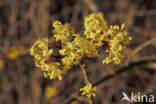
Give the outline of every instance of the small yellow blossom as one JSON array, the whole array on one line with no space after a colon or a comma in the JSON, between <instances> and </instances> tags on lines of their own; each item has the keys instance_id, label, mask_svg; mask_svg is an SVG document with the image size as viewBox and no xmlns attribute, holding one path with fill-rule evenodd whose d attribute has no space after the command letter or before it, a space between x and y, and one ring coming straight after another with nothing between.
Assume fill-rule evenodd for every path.
<instances>
[{"instance_id":1,"label":"small yellow blossom","mask_svg":"<svg viewBox=\"0 0 156 104\"><path fill-rule=\"evenodd\" d=\"M91 39L95 40L100 37L102 36L100 35L104 33L102 32L107 29L107 22L106 22L102 13L97 13L99 14L92 13L94 14L90 14L90 15L85 17L84 20L84 25L85 29L84 34L85 35L87 39Z\"/></svg>"},{"instance_id":2,"label":"small yellow blossom","mask_svg":"<svg viewBox=\"0 0 156 104\"><path fill-rule=\"evenodd\" d=\"M44 64L43 65L42 69L44 72L44 76L46 77L50 77L48 78L52 79L59 78L57 79L62 80L62 76L61 76L62 74L62 70L60 68L60 64L57 62L50 62L52 63Z\"/></svg>"},{"instance_id":3,"label":"small yellow blossom","mask_svg":"<svg viewBox=\"0 0 156 104\"><path fill-rule=\"evenodd\" d=\"M115 64L120 64L123 60L125 57L124 50L126 49L126 45L130 43L130 40L132 40L132 38L127 36L127 31L122 30L124 29L124 24L122 24L121 26L121 30L118 25L110 26L110 27L105 34L105 39L104 41L108 43L108 47L106 47L106 51L104 52L108 53L108 57L107 55L106 59L103 60L103 64L107 63L106 64L112 63Z\"/></svg>"},{"instance_id":4,"label":"small yellow blossom","mask_svg":"<svg viewBox=\"0 0 156 104\"><path fill-rule=\"evenodd\" d=\"M39 61L42 60L46 61L50 56L53 52L53 51L51 48L49 51L48 46L49 41L48 38L45 38L37 40L31 48L30 50L30 54L35 57L35 59Z\"/></svg>"},{"instance_id":5,"label":"small yellow blossom","mask_svg":"<svg viewBox=\"0 0 156 104\"><path fill-rule=\"evenodd\" d=\"M74 31L72 27L68 24L67 23L63 25L61 22L57 21L56 20L53 24L54 30L53 29L54 36L56 39L56 41L60 40L61 41L64 43L68 41L69 40L69 36L74 33Z\"/></svg>"},{"instance_id":6,"label":"small yellow blossom","mask_svg":"<svg viewBox=\"0 0 156 104\"><path fill-rule=\"evenodd\" d=\"M81 93L82 91L81 95L85 95L89 98L94 97L96 96L95 91L96 91L96 87L95 86L93 87L91 83L88 82L87 85L80 89Z\"/></svg>"},{"instance_id":7,"label":"small yellow blossom","mask_svg":"<svg viewBox=\"0 0 156 104\"><path fill-rule=\"evenodd\" d=\"M20 56L26 53L27 50L26 49L24 46L12 46L6 54L7 58L12 59L10 60L15 60L16 59Z\"/></svg>"},{"instance_id":8,"label":"small yellow blossom","mask_svg":"<svg viewBox=\"0 0 156 104\"><path fill-rule=\"evenodd\" d=\"M45 96L49 99L57 95L58 93L58 91L56 87L54 86L48 85L45 89Z\"/></svg>"},{"instance_id":9,"label":"small yellow blossom","mask_svg":"<svg viewBox=\"0 0 156 104\"><path fill-rule=\"evenodd\" d=\"M81 36L77 34L75 38L74 39L73 43L75 47L78 51L79 53L79 57L80 55L80 54L84 56L85 55L88 57L94 57L98 56L98 48L97 50L98 47L94 44L97 43L91 40L86 39L86 38Z\"/></svg>"},{"instance_id":10,"label":"small yellow blossom","mask_svg":"<svg viewBox=\"0 0 156 104\"><path fill-rule=\"evenodd\" d=\"M44 71L44 76L46 77L50 77L48 78L52 79L59 78L57 79L62 80L62 75L61 77L62 72L60 68L60 64L57 62L50 62L48 63L46 62L52 54L53 52L53 50L52 49L48 49L49 40L48 38L45 38L37 40L33 46L32 46L30 50L30 54L35 57L35 62L36 66L40 68Z\"/></svg>"},{"instance_id":11,"label":"small yellow blossom","mask_svg":"<svg viewBox=\"0 0 156 104\"><path fill-rule=\"evenodd\" d=\"M0 59L0 68L1 70L4 66L4 61L1 57Z\"/></svg>"}]
</instances>

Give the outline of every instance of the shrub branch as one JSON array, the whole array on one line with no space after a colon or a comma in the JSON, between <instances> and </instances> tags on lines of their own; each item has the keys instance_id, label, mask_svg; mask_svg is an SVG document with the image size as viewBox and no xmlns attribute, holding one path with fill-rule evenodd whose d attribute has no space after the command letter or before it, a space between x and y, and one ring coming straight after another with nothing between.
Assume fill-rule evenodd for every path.
<instances>
[{"instance_id":1,"label":"shrub branch","mask_svg":"<svg viewBox=\"0 0 156 104\"><path fill-rule=\"evenodd\" d=\"M135 62L133 62L129 64L126 66L124 66L120 68L115 71L116 74L110 74L106 76L105 76L102 78L98 80L94 83L93 82L93 86L98 86L103 83L103 82L108 80L120 74L121 73L122 73L131 69L136 66L140 66L144 64L147 64L152 62L156 62L156 59L149 59L147 60L142 60ZM69 104L77 99L74 98L72 97L70 98L66 101L62 104ZM78 94L81 95L81 93L79 90ZM154 71L156 71L155 69Z\"/></svg>"}]
</instances>

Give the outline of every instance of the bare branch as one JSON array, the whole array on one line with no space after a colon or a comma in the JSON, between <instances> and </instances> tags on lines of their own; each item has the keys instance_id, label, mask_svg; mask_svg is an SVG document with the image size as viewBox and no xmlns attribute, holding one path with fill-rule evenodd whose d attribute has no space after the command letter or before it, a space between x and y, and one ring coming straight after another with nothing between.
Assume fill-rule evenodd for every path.
<instances>
[{"instance_id":1,"label":"bare branch","mask_svg":"<svg viewBox=\"0 0 156 104\"><path fill-rule=\"evenodd\" d=\"M147 64L152 62L156 62L156 59L151 59L153 60L149 59L151 60L145 60L141 61L143 60L135 62L128 64L130 65L124 66L120 68L115 71L116 74L110 74L106 76L105 76L94 83L93 82L93 86L98 86L103 83L103 82L112 78L115 76L119 75L121 73L129 70L136 66L141 66L139 65ZM70 98L66 101L62 104L69 104L75 100L76 100L76 99L72 97ZM79 95L81 95L81 92L78 92Z\"/></svg>"}]
</instances>

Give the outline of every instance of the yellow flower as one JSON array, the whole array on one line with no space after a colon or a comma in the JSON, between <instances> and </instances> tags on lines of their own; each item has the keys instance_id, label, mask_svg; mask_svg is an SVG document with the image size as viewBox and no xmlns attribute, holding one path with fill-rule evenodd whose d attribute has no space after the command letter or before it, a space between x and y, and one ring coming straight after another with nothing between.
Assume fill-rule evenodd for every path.
<instances>
[{"instance_id":1,"label":"yellow flower","mask_svg":"<svg viewBox=\"0 0 156 104\"><path fill-rule=\"evenodd\" d=\"M99 12L98 14L92 13L94 14L90 14L90 15L85 17L84 20L84 25L85 29L84 34L85 35L87 39L91 39L95 40L101 37L101 34L103 34L103 31L107 29L107 23L104 18L103 14Z\"/></svg>"},{"instance_id":2,"label":"yellow flower","mask_svg":"<svg viewBox=\"0 0 156 104\"><path fill-rule=\"evenodd\" d=\"M42 60L46 61L50 56L53 52L53 51L51 48L50 50L48 49L49 39L48 38L45 38L37 40L31 48L30 50L30 54L35 57L35 59L39 61Z\"/></svg>"},{"instance_id":3,"label":"yellow flower","mask_svg":"<svg viewBox=\"0 0 156 104\"><path fill-rule=\"evenodd\" d=\"M0 59L0 68L1 70L4 66L4 61L1 57Z\"/></svg>"},{"instance_id":4,"label":"yellow flower","mask_svg":"<svg viewBox=\"0 0 156 104\"><path fill-rule=\"evenodd\" d=\"M122 24L121 26L121 30L118 25L110 26L110 27L105 34L105 42L109 43L108 44L108 47L105 48L107 48L105 52L108 53L108 57L107 55L106 59L103 60L103 64L107 63L106 64L112 63L115 64L120 64L123 60L125 58L124 51L126 47L127 43L128 45L129 43L132 38L127 36L127 32L123 30L124 28L124 24Z\"/></svg>"},{"instance_id":5,"label":"yellow flower","mask_svg":"<svg viewBox=\"0 0 156 104\"><path fill-rule=\"evenodd\" d=\"M89 98L94 97L96 96L95 91L96 91L96 87L95 86L93 87L91 83L88 82L87 85L80 89L81 93L82 91L81 95L85 95Z\"/></svg>"},{"instance_id":6,"label":"yellow flower","mask_svg":"<svg viewBox=\"0 0 156 104\"><path fill-rule=\"evenodd\" d=\"M61 22L57 21L56 20L53 24L54 30L53 29L54 36L56 39L56 41L60 40L61 41L64 43L68 41L69 40L69 36L74 33L74 31L72 27L68 24L67 23L63 25L62 24Z\"/></svg>"},{"instance_id":7,"label":"yellow flower","mask_svg":"<svg viewBox=\"0 0 156 104\"><path fill-rule=\"evenodd\" d=\"M26 49L24 46L12 46L9 50L6 55L7 57L8 58L12 60L14 60L18 58L20 56L26 53L27 50Z\"/></svg>"},{"instance_id":8,"label":"yellow flower","mask_svg":"<svg viewBox=\"0 0 156 104\"><path fill-rule=\"evenodd\" d=\"M50 62L48 63L46 62L51 55L52 55L53 51L52 49L48 49L49 40L48 38L45 38L37 40L31 48L30 51L30 53L33 57L34 55L35 61L35 65L40 68L44 71L44 76L46 77L50 77L48 78L52 79L59 78L57 79L62 80L62 70L60 68L60 64L57 62Z\"/></svg>"},{"instance_id":9,"label":"yellow flower","mask_svg":"<svg viewBox=\"0 0 156 104\"><path fill-rule=\"evenodd\" d=\"M49 77L50 79L54 79L59 78L57 79L62 80L62 75L61 77L62 73L62 70L60 68L60 64L57 62L52 62L48 64L43 64L42 67L43 72L44 70L44 75L45 77Z\"/></svg>"},{"instance_id":10,"label":"yellow flower","mask_svg":"<svg viewBox=\"0 0 156 104\"><path fill-rule=\"evenodd\" d=\"M79 51L79 56L81 56L82 54L82 56L86 55L88 57L94 57L98 56L98 49L97 48L99 47L97 47L95 42L91 40L86 39L84 36L81 36L77 34L78 35L74 35L76 36L73 41L73 43L76 50L77 48L78 53Z\"/></svg>"},{"instance_id":11,"label":"yellow flower","mask_svg":"<svg viewBox=\"0 0 156 104\"><path fill-rule=\"evenodd\" d=\"M54 86L48 85L45 89L45 96L49 99L57 95L58 93L58 91L56 87Z\"/></svg>"}]
</instances>

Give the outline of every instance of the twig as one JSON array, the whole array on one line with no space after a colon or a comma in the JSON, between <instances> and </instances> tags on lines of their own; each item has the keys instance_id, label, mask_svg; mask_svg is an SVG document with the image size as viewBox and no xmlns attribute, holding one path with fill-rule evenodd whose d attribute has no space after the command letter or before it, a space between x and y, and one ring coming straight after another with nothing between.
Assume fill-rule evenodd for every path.
<instances>
[{"instance_id":1,"label":"twig","mask_svg":"<svg viewBox=\"0 0 156 104\"><path fill-rule=\"evenodd\" d=\"M144 10L136 11L135 14L136 17L141 16L152 16L156 15L156 9L152 9L154 10ZM114 17L112 16L122 17L126 14L124 13L111 13L107 15L109 16L107 17L111 16Z\"/></svg>"},{"instance_id":2,"label":"twig","mask_svg":"<svg viewBox=\"0 0 156 104\"><path fill-rule=\"evenodd\" d=\"M82 2L82 4L83 2L85 6L86 5L90 11L91 10L93 12L97 13L98 9L97 5L94 3L94 0L81 0Z\"/></svg>"},{"instance_id":3,"label":"twig","mask_svg":"<svg viewBox=\"0 0 156 104\"><path fill-rule=\"evenodd\" d=\"M86 70L83 65L80 65L81 69L82 70L85 81L86 85L89 81L88 76Z\"/></svg>"},{"instance_id":4,"label":"twig","mask_svg":"<svg viewBox=\"0 0 156 104\"><path fill-rule=\"evenodd\" d=\"M89 80L87 72L85 68L85 65L80 65L81 69L82 70L85 81L86 86L88 83L91 83ZM88 99L89 104L95 104L94 101L93 97L90 98L92 99Z\"/></svg>"},{"instance_id":5,"label":"twig","mask_svg":"<svg viewBox=\"0 0 156 104\"><path fill-rule=\"evenodd\" d=\"M120 68L115 71L116 74L112 74L105 76L94 83L93 86L98 86L104 82L104 81L109 80L109 79L114 77L115 76L119 75L121 73L129 70L136 66L141 66L139 65L147 64L151 62L156 62L156 59L151 59L153 60L146 60L134 62L129 64L130 65L124 66ZM76 99L72 97L70 98L66 101L62 104L69 104L75 100L76 100ZM78 92L79 95L82 93Z\"/></svg>"},{"instance_id":6,"label":"twig","mask_svg":"<svg viewBox=\"0 0 156 104\"><path fill-rule=\"evenodd\" d=\"M136 48L132 51L134 52L131 52L130 56L128 58L125 62L125 64L128 64L133 57L142 50L146 47L150 45L151 44L155 43L156 42L156 38L153 38L149 40L140 45ZM148 57L149 57L149 56L148 55ZM152 57L153 57L153 56L152 55ZM144 58L145 58L145 57L144 56ZM147 57L146 56L146 58L147 58Z\"/></svg>"},{"instance_id":7,"label":"twig","mask_svg":"<svg viewBox=\"0 0 156 104\"><path fill-rule=\"evenodd\" d=\"M72 97L80 101L85 101L83 102L88 101L88 99L77 94L72 94Z\"/></svg>"},{"instance_id":8,"label":"twig","mask_svg":"<svg viewBox=\"0 0 156 104\"><path fill-rule=\"evenodd\" d=\"M144 48L153 43L156 42L156 38L152 38L152 39L147 41L139 46L132 52L131 57L138 53L139 52Z\"/></svg>"}]
</instances>

